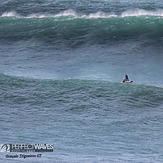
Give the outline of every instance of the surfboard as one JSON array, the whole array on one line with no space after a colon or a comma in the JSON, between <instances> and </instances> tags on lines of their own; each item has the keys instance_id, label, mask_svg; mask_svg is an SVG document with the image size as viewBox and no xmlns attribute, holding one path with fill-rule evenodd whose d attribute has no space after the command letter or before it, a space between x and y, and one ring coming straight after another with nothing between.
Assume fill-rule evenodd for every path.
<instances>
[{"instance_id":1,"label":"surfboard","mask_svg":"<svg viewBox=\"0 0 163 163\"><path fill-rule=\"evenodd\" d=\"M133 83L133 81L127 81L123 82L122 80L122 83Z\"/></svg>"}]
</instances>

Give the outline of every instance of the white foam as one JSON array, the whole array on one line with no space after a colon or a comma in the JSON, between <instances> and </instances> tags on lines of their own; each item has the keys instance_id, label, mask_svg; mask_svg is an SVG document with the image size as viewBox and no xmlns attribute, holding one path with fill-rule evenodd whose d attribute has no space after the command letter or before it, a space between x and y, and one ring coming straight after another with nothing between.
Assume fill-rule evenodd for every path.
<instances>
[{"instance_id":1,"label":"white foam","mask_svg":"<svg viewBox=\"0 0 163 163\"><path fill-rule=\"evenodd\" d=\"M5 17L21 17L17 12L13 11L9 12L5 12L0 16Z\"/></svg>"},{"instance_id":2,"label":"white foam","mask_svg":"<svg viewBox=\"0 0 163 163\"><path fill-rule=\"evenodd\" d=\"M37 14L31 14L25 17L26 18L40 18L53 17L52 15L45 14L41 14L37 13L39 14L35 13Z\"/></svg>"},{"instance_id":3,"label":"white foam","mask_svg":"<svg viewBox=\"0 0 163 163\"><path fill-rule=\"evenodd\" d=\"M61 17L66 16L79 17L77 13L73 10L71 9L67 9L69 10L66 10L57 14L41 14L39 13L31 14L25 17L26 18L40 18L55 17Z\"/></svg>"},{"instance_id":4,"label":"white foam","mask_svg":"<svg viewBox=\"0 0 163 163\"><path fill-rule=\"evenodd\" d=\"M137 9L133 10L130 10L126 11L121 14L122 17L137 16L157 16L162 17L163 15L163 10L159 9L155 11L150 11L142 9Z\"/></svg>"},{"instance_id":5,"label":"white foam","mask_svg":"<svg viewBox=\"0 0 163 163\"><path fill-rule=\"evenodd\" d=\"M100 12L93 13L88 15L87 17L90 18L104 18L111 17L115 17L118 16L113 13L109 13L109 14L104 12L98 11Z\"/></svg>"},{"instance_id":6,"label":"white foam","mask_svg":"<svg viewBox=\"0 0 163 163\"><path fill-rule=\"evenodd\" d=\"M68 16L70 16L77 17L78 15L75 10L71 9L67 9L69 10L66 10L55 15L55 17Z\"/></svg>"},{"instance_id":7,"label":"white foam","mask_svg":"<svg viewBox=\"0 0 163 163\"><path fill-rule=\"evenodd\" d=\"M58 14L46 14L37 13L31 14L24 17L19 14L18 13L14 11L9 12L5 12L0 16L5 17L9 17L26 18L42 18L53 17L57 17L70 16L76 18L102 18L119 17L124 17L141 16L154 16L163 17L163 10L161 9L156 10L154 11L150 11L142 9L138 9L130 10L125 11L119 15L118 15L114 13L107 13L100 11L94 13L86 14L80 14L76 12L76 11L72 9L70 9L63 11L58 13Z\"/></svg>"}]
</instances>

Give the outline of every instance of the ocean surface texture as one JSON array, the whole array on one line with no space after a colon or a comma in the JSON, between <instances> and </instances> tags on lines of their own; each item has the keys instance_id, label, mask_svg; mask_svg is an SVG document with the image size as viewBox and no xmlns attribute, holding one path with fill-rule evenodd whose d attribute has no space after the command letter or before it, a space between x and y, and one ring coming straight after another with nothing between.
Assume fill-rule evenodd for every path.
<instances>
[{"instance_id":1,"label":"ocean surface texture","mask_svg":"<svg viewBox=\"0 0 163 163\"><path fill-rule=\"evenodd\" d=\"M163 163L163 1L153 0L34 0L0 0L0 132L0 144L11 143L23 144L48 143L54 145L54 151L42 153L41 158L6 158L7 154L16 154L12 153L0 152L0 162L6 163L10 162L75 163L81 162L86 163ZM125 84L121 83L125 74L128 74L129 78L134 81L132 84Z\"/></svg>"}]
</instances>

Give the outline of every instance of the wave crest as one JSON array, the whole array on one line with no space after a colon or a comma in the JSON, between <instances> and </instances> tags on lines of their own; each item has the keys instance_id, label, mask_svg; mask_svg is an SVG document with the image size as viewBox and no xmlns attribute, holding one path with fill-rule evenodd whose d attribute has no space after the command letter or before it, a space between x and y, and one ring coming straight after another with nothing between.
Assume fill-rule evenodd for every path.
<instances>
[{"instance_id":1,"label":"wave crest","mask_svg":"<svg viewBox=\"0 0 163 163\"><path fill-rule=\"evenodd\" d=\"M13 11L9 12L5 12L0 16L3 17L21 17L21 15L19 15L16 11Z\"/></svg>"},{"instance_id":2,"label":"wave crest","mask_svg":"<svg viewBox=\"0 0 163 163\"><path fill-rule=\"evenodd\" d=\"M136 9L134 10L130 10L126 11L121 14L122 17L137 16L155 16L162 17L163 15L163 10L159 9L155 11L150 11L142 9Z\"/></svg>"},{"instance_id":3,"label":"wave crest","mask_svg":"<svg viewBox=\"0 0 163 163\"><path fill-rule=\"evenodd\" d=\"M77 18L101 18L118 17L124 17L141 16L152 16L163 17L163 10L161 9L155 10L157 11L152 11L141 9L128 10L121 13L122 14L117 14L113 12L114 13L108 13L100 11L93 13L87 14L80 14L76 12L76 11L72 9L69 9L64 11L57 13L59 14L48 14L36 13L25 16L20 15L20 14L15 11L8 12L4 12L1 16L2 17L9 17L26 18L39 18L56 17L60 17L69 16Z\"/></svg>"}]
</instances>

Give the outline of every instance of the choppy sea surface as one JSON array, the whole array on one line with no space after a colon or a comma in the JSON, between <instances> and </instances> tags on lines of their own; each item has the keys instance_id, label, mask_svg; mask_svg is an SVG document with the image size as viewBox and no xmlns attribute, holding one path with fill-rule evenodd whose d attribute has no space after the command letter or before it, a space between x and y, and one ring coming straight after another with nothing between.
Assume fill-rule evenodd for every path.
<instances>
[{"instance_id":1,"label":"choppy sea surface","mask_svg":"<svg viewBox=\"0 0 163 163\"><path fill-rule=\"evenodd\" d=\"M54 145L54 152L42 153L42 158L6 158L6 152L0 152L0 158L2 163L15 162L61 162L65 163L70 162L80 162L135 163L163 163L163 106L163 2L155 0L137 0L133 1L129 0L57 0L1 0L0 5L0 131L0 144L13 143L21 144L48 143ZM132 84L121 84L125 74L128 74L130 79L134 81Z\"/></svg>"}]
</instances>

